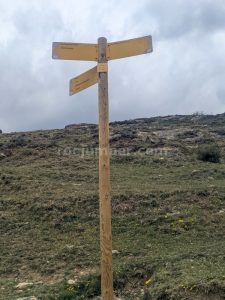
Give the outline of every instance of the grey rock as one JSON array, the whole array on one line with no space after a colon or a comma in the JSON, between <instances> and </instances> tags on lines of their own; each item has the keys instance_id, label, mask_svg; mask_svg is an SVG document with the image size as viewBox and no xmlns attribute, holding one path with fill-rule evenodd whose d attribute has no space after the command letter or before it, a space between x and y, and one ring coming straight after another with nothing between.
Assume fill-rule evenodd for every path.
<instances>
[{"instance_id":1,"label":"grey rock","mask_svg":"<svg viewBox=\"0 0 225 300\"><path fill-rule=\"evenodd\" d=\"M67 281L67 284L70 285L75 285L77 281L75 280L70 279L70 280Z\"/></svg>"},{"instance_id":2,"label":"grey rock","mask_svg":"<svg viewBox=\"0 0 225 300\"><path fill-rule=\"evenodd\" d=\"M34 296L31 296L27 297L18 298L15 300L39 300Z\"/></svg>"},{"instance_id":3,"label":"grey rock","mask_svg":"<svg viewBox=\"0 0 225 300\"><path fill-rule=\"evenodd\" d=\"M112 250L112 254L118 254L121 253L117 250Z\"/></svg>"},{"instance_id":4,"label":"grey rock","mask_svg":"<svg viewBox=\"0 0 225 300\"><path fill-rule=\"evenodd\" d=\"M28 287L33 286L33 283L29 282L24 282L20 283L16 286L15 287L19 289L24 289Z\"/></svg>"}]
</instances>

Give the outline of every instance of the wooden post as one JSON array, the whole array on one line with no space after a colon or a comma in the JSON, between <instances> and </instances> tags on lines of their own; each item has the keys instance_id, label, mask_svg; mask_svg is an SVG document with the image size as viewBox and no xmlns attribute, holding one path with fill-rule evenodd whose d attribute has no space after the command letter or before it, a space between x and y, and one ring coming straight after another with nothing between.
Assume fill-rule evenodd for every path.
<instances>
[{"instance_id":1,"label":"wooden post","mask_svg":"<svg viewBox=\"0 0 225 300\"><path fill-rule=\"evenodd\" d=\"M103 37L98 39L98 64L104 68L99 68L99 82L98 86L99 96L99 186L100 208L100 235L101 257L101 284L102 300L113 300L113 282L112 259L112 240L111 217L111 208L110 185L110 168L109 145L109 124L108 91L108 84L107 61L106 53L107 45L107 39Z\"/></svg>"},{"instance_id":2,"label":"wooden post","mask_svg":"<svg viewBox=\"0 0 225 300\"><path fill-rule=\"evenodd\" d=\"M75 94L98 82L99 96L99 176L100 220L100 233L101 255L101 278L102 300L113 300L113 281L112 258L112 240L111 217L110 177L109 137L108 94L108 60L123 58L152 52L152 36L146 36L144 37L116 42L107 44L107 39L103 37L98 39L98 44L72 43L53 43L52 52L52 57L55 59L80 60L91 61L98 61L98 65L84 73L74 78L70 82L70 95Z\"/></svg>"}]
</instances>

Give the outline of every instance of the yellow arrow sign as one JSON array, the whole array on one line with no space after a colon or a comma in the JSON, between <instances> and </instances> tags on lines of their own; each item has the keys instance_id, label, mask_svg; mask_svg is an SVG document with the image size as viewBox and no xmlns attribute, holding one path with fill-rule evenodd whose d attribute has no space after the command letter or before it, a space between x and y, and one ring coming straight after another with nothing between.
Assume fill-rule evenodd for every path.
<instances>
[{"instance_id":1,"label":"yellow arrow sign","mask_svg":"<svg viewBox=\"0 0 225 300\"><path fill-rule=\"evenodd\" d=\"M97 83L98 81L98 77L97 66L80 75L70 80L70 95L72 95L77 93Z\"/></svg>"},{"instance_id":2,"label":"yellow arrow sign","mask_svg":"<svg viewBox=\"0 0 225 300\"><path fill-rule=\"evenodd\" d=\"M52 46L52 58L55 59L74 60L93 61L98 61L97 44L76 43L68 43L54 42Z\"/></svg>"},{"instance_id":3,"label":"yellow arrow sign","mask_svg":"<svg viewBox=\"0 0 225 300\"><path fill-rule=\"evenodd\" d=\"M107 50L107 59L109 60L122 58L132 56L139 55L152 52L153 51L152 42L152 37L150 36L146 36L144 37L138 38L122 41L112 43L108 43Z\"/></svg>"}]
</instances>

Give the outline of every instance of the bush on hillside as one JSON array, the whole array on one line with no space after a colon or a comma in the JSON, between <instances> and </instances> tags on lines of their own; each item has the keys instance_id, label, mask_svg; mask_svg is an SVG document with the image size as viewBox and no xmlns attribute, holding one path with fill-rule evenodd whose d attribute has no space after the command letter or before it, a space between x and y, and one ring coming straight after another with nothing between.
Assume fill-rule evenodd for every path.
<instances>
[{"instance_id":1,"label":"bush on hillside","mask_svg":"<svg viewBox=\"0 0 225 300\"><path fill-rule=\"evenodd\" d=\"M197 154L197 158L202 161L215 163L219 163L220 161L221 156L220 151L218 145L214 144L210 145L204 145L199 147L198 150Z\"/></svg>"}]
</instances>

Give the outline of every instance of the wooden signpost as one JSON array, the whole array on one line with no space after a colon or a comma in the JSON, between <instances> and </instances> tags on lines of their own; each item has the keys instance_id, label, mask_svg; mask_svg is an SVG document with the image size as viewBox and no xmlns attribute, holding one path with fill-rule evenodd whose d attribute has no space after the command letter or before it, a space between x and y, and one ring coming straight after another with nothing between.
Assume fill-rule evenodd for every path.
<instances>
[{"instance_id":1,"label":"wooden signpost","mask_svg":"<svg viewBox=\"0 0 225 300\"><path fill-rule=\"evenodd\" d=\"M97 66L78 76L70 81L70 95L77 93L98 82L99 108L99 186L100 208L100 234L101 256L101 284L102 300L113 300L113 282L112 259L112 241L111 218L110 176L109 138L108 84L108 60L116 59L143 54L153 52L151 35L139 38L111 43L107 43L106 38L102 37L98 39L98 44L70 43L53 43L52 52L52 59L98 61Z\"/></svg>"}]
</instances>

